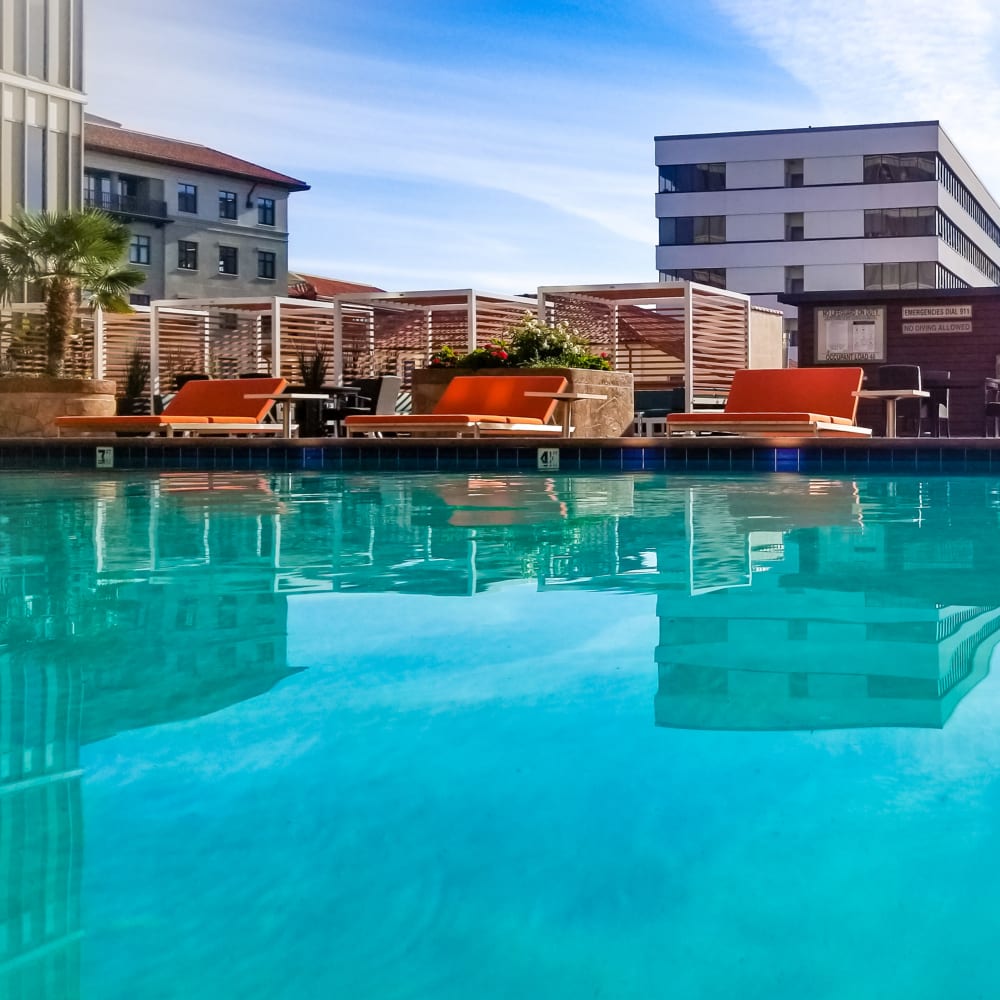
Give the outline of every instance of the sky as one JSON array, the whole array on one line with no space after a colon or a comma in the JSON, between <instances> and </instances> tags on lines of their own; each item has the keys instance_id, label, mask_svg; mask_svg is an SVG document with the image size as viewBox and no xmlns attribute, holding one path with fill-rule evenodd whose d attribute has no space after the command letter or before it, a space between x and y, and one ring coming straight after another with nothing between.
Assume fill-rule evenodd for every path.
<instances>
[{"instance_id":1,"label":"sky","mask_svg":"<svg viewBox=\"0 0 1000 1000\"><path fill-rule=\"evenodd\" d=\"M86 84L90 112L143 131L199 142L303 179L312 187L290 199L290 268L370 284L390 290L468 288L514 294L532 291L539 285L655 281L654 135L938 119L986 185L1000 197L1000 4L989 0L690 0L368 0L299 0L294 5L265 0L88 0Z\"/></svg>"}]
</instances>

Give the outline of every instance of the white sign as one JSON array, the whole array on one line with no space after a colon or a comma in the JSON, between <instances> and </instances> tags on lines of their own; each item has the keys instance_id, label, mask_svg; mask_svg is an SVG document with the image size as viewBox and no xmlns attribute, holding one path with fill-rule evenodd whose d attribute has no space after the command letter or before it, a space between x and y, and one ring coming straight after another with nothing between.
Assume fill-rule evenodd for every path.
<instances>
[{"instance_id":1,"label":"white sign","mask_svg":"<svg viewBox=\"0 0 1000 1000\"><path fill-rule=\"evenodd\" d=\"M816 309L816 363L839 363L881 361L885 360L885 307L828 307Z\"/></svg>"},{"instance_id":2,"label":"white sign","mask_svg":"<svg viewBox=\"0 0 1000 1000\"><path fill-rule=\"evenodd\" d=\"M105 468L114 468L114 449L111 447L103 447L99 446L95 448L96 456L96 468L100 469Z\"/></svg>"},{"instance_id":3,"label":"white sign","mask_svg":"<svg viewBox=\"0 0 1000 1000\"><path fill-rule=\"evenodd\" d=\"M558 470L560 466L560 456L559 449L555 448L539 448L537 451L537 468L540 470Z\"/></svg>"},{"instance_id":4,"label":"white sign","mask_svg":"<svg viewBox=\"0 0 1000 1000\"><path fill-rule=\"evenodd\" d=\"M940 321L938 322L911 322L902 324L902 334L972 333L972 323L968 321Z\"/></svg>"},{"instance_id":5,"label":"white sign","mask_svg":"<svg viewBox=\"0 0 1000 1000\"><path fill-rule=\"evenodd\" d=\"M902 319L916 320L921 319L934 320L958 318L972 318L972 305L948 305L946 306L914 306L902 308Z\"/></svg>"}]
</instances>

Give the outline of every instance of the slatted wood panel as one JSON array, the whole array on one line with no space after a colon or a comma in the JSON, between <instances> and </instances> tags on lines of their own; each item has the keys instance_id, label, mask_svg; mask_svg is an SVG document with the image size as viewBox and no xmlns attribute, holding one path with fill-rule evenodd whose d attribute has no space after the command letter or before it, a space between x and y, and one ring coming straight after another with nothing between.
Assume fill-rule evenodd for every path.
<instances>
[{"instance_id":1,"label":"slatted wood panel","mask_svg":"<svg viewBox=\"0 0 1000 1000\"><path fill-rule=\"evenodd\" d=\"M47 353L44 319L39 307L16 308L0 313L0 373L34 375L44 373ZM67 341L64 363L64 375L72 377L91 378L94 372L93 337L93 319L89 311L81 311L76 318L73 331Z\"/></svg>"},{"instance_id":2,"label":"slatted wood panel","mask_svg":"<svg viewBox=\"0 0 1000 1000\"><path fill-rule=\"evenodd\" d=\"M728 389L735 370L748 368L749 359L749 307L739 300L730 300L692 288L693 305L692 366L693 377L692 396L718 389Z\"/></svg>"}]
</instances>

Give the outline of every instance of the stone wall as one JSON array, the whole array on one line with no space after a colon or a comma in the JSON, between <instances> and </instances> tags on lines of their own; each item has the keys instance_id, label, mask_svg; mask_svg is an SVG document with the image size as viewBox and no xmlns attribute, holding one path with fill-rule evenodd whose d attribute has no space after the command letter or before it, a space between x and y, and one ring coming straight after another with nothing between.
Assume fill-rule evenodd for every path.
<instances>
[{"instance_id":1,"label":"stone wall","mask_svg":"<svg viewBox=\"0 0 1000 1000\"><path fill-rule=\"evenodd\" d=\"M110 416L115 414L115 381L107 380L15 376L0 378L0 438L56 437L55 417L64 415Z\"/></svg>"}]
</instances>

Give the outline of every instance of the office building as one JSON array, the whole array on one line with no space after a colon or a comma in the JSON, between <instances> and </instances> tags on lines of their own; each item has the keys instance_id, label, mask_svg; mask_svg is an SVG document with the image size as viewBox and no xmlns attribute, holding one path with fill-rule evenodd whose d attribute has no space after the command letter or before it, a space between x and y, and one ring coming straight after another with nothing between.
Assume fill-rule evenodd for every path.
<instances>
[{"instance_id":1,"label":"office building","mask_svg":"<svg viewBox=\"0 0 1000 1000\"><path fill-rule=\"evenodd\" d=\"M83 121L83 0L0 0L0 145L0 220L8 220L17 209L63 211L80 207Z\"/></svg>"},{"instance_id":2,"label":"office building","mask_svg":"<svg viewBox=\"0 0 1000 1000\"><path fill-rule=\"evenodd\" d=\"M100 208L128 222L132 233L129 261L149 274L146 282L133 294L133 304L147 304L154 299L259 297L267 298L288 293L288 196L310 188L303 181L199 144L129 130L114 122L87 115L85 128L84 205Z\"/></svg>"},{"instance_id":3,"label":"office building","mask_svg":"<svg viewBox=\"0 0 1000 1000\"><path fill-rule=\"evenodd\" d=\"M659 228L656 264L662 280L689 279L751 295L757 304L782 309L794 344L795 308L777 301L776 295L818 291L964 288L1000 284L1000 208L936 120L923 122L656 137L654 153L660 181L655 205Z\"/></svg>"}]
</instances>

